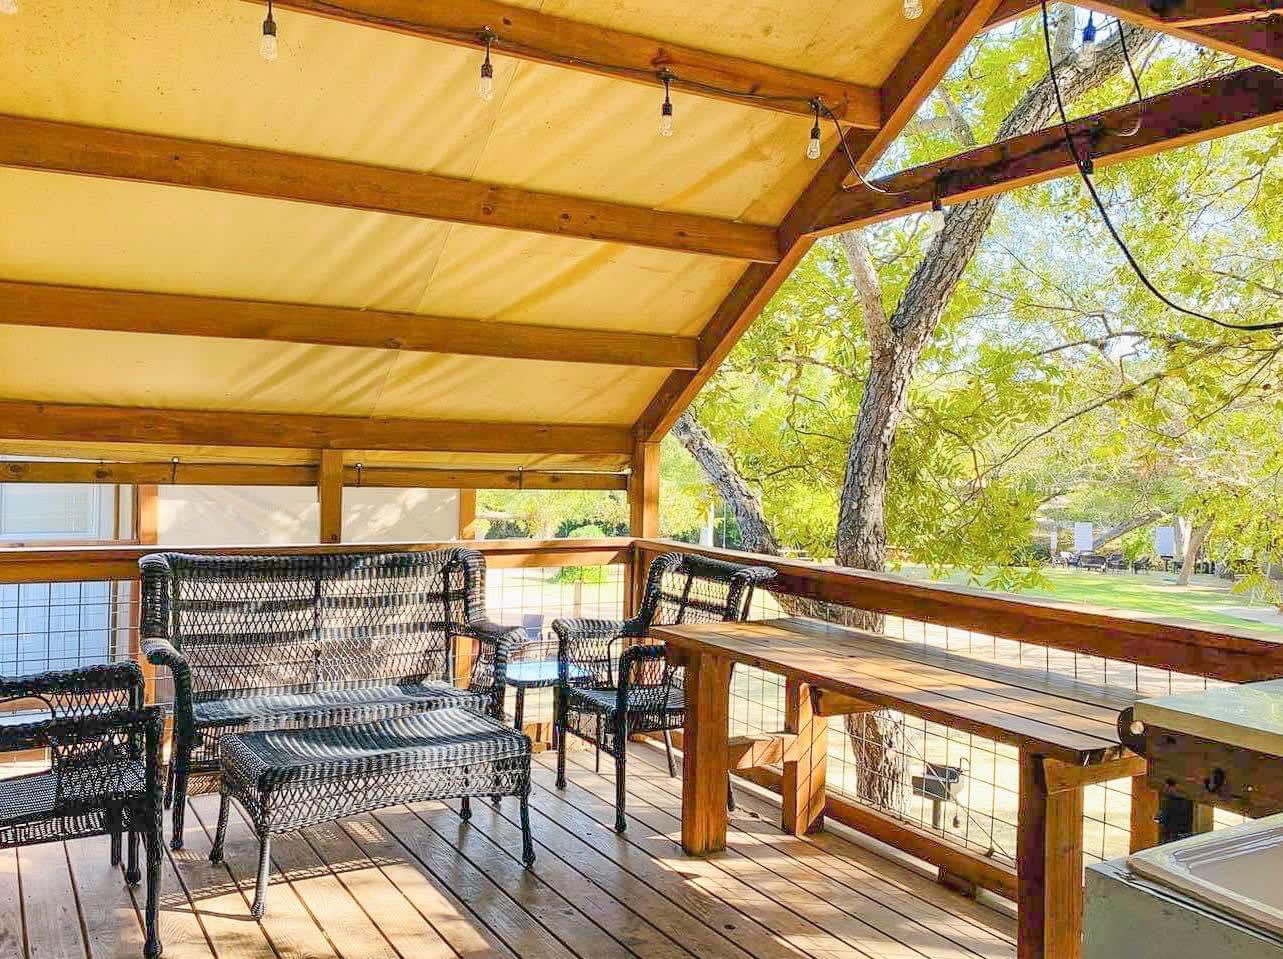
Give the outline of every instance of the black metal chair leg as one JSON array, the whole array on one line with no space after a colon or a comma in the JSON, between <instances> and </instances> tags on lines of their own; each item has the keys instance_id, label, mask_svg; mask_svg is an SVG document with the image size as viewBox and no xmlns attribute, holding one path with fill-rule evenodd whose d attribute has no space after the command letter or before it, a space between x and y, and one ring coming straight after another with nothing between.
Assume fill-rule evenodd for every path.
<instances>
[{"instance_id":1,"label":"black metal chair leg","mask_svg":"<svg viewBox=\"0 0 1283 959\"><path fill-rule=\"evenodd\" d=\"M671 735L669 730L665 729L662 732L666 755L668 770L670 778L676 776L676 772L674 759L672 751Z\"/></svg>"}]
</instances>

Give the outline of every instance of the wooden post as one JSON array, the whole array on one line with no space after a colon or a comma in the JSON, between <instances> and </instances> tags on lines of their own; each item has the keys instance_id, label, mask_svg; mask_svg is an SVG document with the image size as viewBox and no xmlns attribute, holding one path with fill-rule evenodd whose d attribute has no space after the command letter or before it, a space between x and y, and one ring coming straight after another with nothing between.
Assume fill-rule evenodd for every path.
<instances>
[{"instance_id":1,"label":"wooden post","mask_svg":"<svg viewBox=\"0 0 1283 959\"><path fill-rule=\"evenodd\" d=\"M325 449L321 451L318 479L318 493L320 505L319 540L323 544L338 543L342 541L343 504L343 451Z\"/></svg>"},{"instance_id":2,"label":"wooden post","mask_svg":"<svg viewBox=\"0 0 1283 959\"><path fill-rule=\"evenodd\" d=\"M785 716L785 731L797 736L783 762L782 795L782 827L784 831L799 836L822 828L826 796L826 776L828 737L828 720L816 714L811 685L789 678L786 685Z\"/></svg>"},{"instance_id":3,"label":"wooden post","mask_svg":"<svg viewBox=\"0 0 1283 959\"><path fill-rule=\"evenodd\" d=\"M154 485L139 485L134 488L133 520L134 524L134 537L140 545L154 545L158 543L158 487ZM136 579L131 583L129 599L130 603L129 630L130 656L140 665L144 679L145 698L148 703L155 702L156 668L141 655L141 581Z\"/></svg>"},{"instance_id":4,"label":"wooden post","mask_svg":"<svg viewBox=\"0 0 1283 959\"><path fill-rule=\"evenodd\" d=\"M1149 785L1146 774L1132 777L1131 785L1130 852L1135 853L1159 844L1160 839L1158 822L1160 801L1159 793Z\"/></svg>"},{"instance_id":5,"label":"wooden post","mask_svg":"<svg viewBox=\"0 0 1283 959\"><path fill-rule=\"evenodd\" d=\"M476 510L477 506L477 491L473 489L458 489L458 528L457 539L462 540L472 540L477 538Z\"/></svg>"},{"instance_id":6,"label":"wooden post","mask_svg":"<svg viewBox=\"0 0 1283 959\"><path fill-rule=\"evenodd\" d=\"M659 478L660 444L637 442L634 447L628 490L630 513L630 532L633 537L654 538L659 535ZM625 592L625 615L635 616L643 596L648 568L642 553L634 547L629 584Z\"/></svg>"},{"instance_id":7,"label":"wooden post","mask_svg":"<svg viewBox=\"0 0 1283 959\"><path fill-rule=\"evenodd\" d=\"M686 696L687 708L682 746L682 847L689 855L705 855L725 848L728 816L727 799L729 786L728 753L729 702L732 662L725 658L704 654L694 654L686 659Z\"/></svg>"},{"instance_id":8,"label":"wooden post","mask_svg":"<svg viewBox=\"0 0 1283 959\"><path fill-rule=\"evenodd\" d=\"M1017 851L1018 959L1078 959L1081 953L1083 898L1083 789L1081 785L1049 793L1041 757L1022 750L1020 758Z\"/></svg>"}]
</instances>

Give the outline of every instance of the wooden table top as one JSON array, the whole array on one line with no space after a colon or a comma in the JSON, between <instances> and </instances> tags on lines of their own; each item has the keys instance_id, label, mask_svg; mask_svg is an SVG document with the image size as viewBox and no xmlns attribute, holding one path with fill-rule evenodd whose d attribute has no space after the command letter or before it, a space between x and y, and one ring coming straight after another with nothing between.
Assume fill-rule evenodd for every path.
<instances>
[{"instance_id":1,"label":"wooden table top","mask_svg":"<svg viewBox=\"0 0 1283 959\"><path fill-rule=\"evenodd\" d=\"M1089 765L1118 758L1126 753L1117 736L1116 715L1141 697L1127 688L1078 682L1038 670L997 664L895 640L872 633L806 619L792 619L655 627L651 637L665 641L676 654L713 654L856 698L1077 765Z\"/></svg>"}]
</instances>

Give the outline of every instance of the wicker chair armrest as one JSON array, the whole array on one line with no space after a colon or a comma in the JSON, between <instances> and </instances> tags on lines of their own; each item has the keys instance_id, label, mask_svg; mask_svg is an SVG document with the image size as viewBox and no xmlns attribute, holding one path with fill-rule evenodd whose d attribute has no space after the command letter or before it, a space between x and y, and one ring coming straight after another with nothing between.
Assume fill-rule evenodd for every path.
<instances>
[{"instance_id":1,"label":"wicker chair armrest","mask_svg":"<svg viewBox=\"0 0 1283 959\"><path fill-rule=\"evenodd\" d=\"M27 723L0 727L0 752L50 748L75 743L79 744L120 734L146 736L149 751L153 733L156 742L155 753L159 757L159 740L163 726L163 712L158 706L146 706L136 709L119 709L83 716L45 719Z\"/></svg>"},{"instance_id":2,"label":"wicker chair armrest","mask_svg":"<svg viewBox=\"0 0 1283 959\"><path fill-rule=\"evenodd\" d=\"M119 663L94 665L64 670L57 670L24 676L0 678L0 700L88 695L97 692L120 690L130 690L136 692L139 705L142 699L143 679L140 668L133 661Z\"/></svg>"},{"instance_id":3,"label":"wicker chair armrest","mask_svg":"<svg viewBox=\"0 0 1283 959\"><path fill-rule=\"evenodd\" d=\"M473 665L469 688L486 693L490 700L489 713L502 720L503 700L506 689L507 666L512 647L524 640L525 633L520 627L503 625L484 619L474 619L461 630L458 635L476 640L480 645L480 653Z\"/></svg>"},{"instance_id":4,"label":"wicker chair armrest","mask_svg":"<svg viewBox=\"0 0 1283 959\"><path fill-rule=\"evenodd\" d=\"M635 685L648 685L660 690L659 701L666 701L668 692L672 685L673 672L666 665L666 646L662 643L646 643L632 646L625 650L620 659L619 674L619 681L617 689L617 709L620 714L628 713L631 687ZM633 679L634 669L647 663L664 663L661 668L662 679L659 683L647 684L636 684Z\"/></svg>"},{"instance_id":5,"label":"wicker chair armrest","mask_svg":"<svg viewBox=\"0 0 1283 959\"><path fill-rule=\"evenodd\" d=\"M175 722L179 732L185 735L190 734L194 723L192 712L192 691L191 668L186 658L166 637L142 637L141 648L143 654L152 665L168 668L171 672L174 685L174 708Z\"/></svg>"}]
</instances>

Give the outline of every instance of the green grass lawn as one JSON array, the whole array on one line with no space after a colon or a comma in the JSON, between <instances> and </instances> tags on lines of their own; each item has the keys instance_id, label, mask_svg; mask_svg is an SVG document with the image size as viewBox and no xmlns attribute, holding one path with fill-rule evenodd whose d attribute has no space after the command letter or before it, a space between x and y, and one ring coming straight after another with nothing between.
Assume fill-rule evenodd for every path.
<instances>
[{"instance_id":1,"label":"green grass lawn","mask_svg":"<svg viewBox=\"0 0 1283 959\"><path fill-rule=\"evenodd\" d=\"M1170 618L1176 618L1211 624L1256 629L1275 635L1283 635L1283 617L1270 614L1274 607L1259 601L1251 606L1248 595L1231 592L1228 583L1211 576L1196 576L1188 587L1176 586L1174 575L1153 572L1141 574L1081 572L1057 568L1044 571L1053 588L1027 590L1020 595L1044 597L1066 602L1078 602ZM906 566L900 572L916 578L929 579L928 571L921 567ZM1265 621L1236 613L1248 607L1265 617ZM959 574L944 581L962 584L969 581L966 574Z\"/></svg>"}]
</instances>

